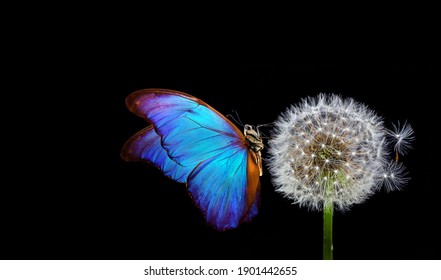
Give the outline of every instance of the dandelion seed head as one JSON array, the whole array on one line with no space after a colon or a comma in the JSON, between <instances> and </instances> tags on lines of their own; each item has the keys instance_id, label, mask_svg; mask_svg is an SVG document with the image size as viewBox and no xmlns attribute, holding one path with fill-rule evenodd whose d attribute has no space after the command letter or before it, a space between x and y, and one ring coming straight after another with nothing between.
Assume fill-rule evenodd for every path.
<instances>
[{"instance_id":1,"label":"dandelion seed head","mask_svg":"<svg viewBox=\"0 0 441 280\"><path fill-rule=\"evenodd\" d=\"M397 126L390 132L384 127L382 119L366 106L350 98L342 98L336 95L321 94L316 97L303 99L300 104L292 106L283 113L275 123L272 138L269 142L269 154L268 163L276 190L293 200L297 204L318 210L322 209L325 201L331 201L335 207L341 210L347 209L353 204L362 202L383 184L387 190L398 189L408 181L404 177L404 166L397 164L390 164L391 158L388 152L388 146L391 142L384 139L392 134L398 140L395 145L395 149L404 153L409 149L413 131L409 125ZM295 161L287 161L285 157L279 155L289 155ZM287 174L286 170L292 171Z\"/></svg>"}]
</instances>

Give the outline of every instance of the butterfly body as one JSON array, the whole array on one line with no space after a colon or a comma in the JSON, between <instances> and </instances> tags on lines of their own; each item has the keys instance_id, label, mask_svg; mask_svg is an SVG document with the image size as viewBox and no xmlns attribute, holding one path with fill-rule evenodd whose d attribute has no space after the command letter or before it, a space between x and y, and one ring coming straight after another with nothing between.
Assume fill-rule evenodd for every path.
<instances>
[{"instance_id":1,"label":"butterfly body","mask_svg":"<svg viewBox=\"0 0 441 280\"><path fill-rule=\"evenodd\" d=\"M263 144L258 132L250 126L246 125L243 133L231 122L209 105L197 98L182 92L163 89L147 89L134 92L126 98L126 104L130 111L146 119L151 124L130 138L123 147L121 153L122 158L127 161L136 161L140 160L152 163L166 175L178 182L185 183L193 200L203 213L207 222L218 230L235 228L242 222L251 220L257 213L260 196L260 185L259 178L262 174L261 156L260 152L263 148Z\"/></svg>"},{"instance_id":2,"label":"butterfly body","mask_svg":"<svg viewBox=\"0 0 441 280\"><path fill-rule=\"evenodd\" d=\"M264 147L264 145L261 137L258 131L252 128L252 126L246 124L244 127L244 135L247 142L250 146L250 148L255 154L256 158L255 160L259 167L259 172L260 170L259 176L263 176L262 163L261 152L260 152Z\"/></svg>"}]
</instances>

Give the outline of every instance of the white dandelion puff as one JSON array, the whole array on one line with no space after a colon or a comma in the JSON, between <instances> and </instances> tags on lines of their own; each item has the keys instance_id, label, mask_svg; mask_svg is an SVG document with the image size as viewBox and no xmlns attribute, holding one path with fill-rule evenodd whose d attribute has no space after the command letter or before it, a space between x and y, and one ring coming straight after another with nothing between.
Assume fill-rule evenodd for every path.
<instances>
[{"instance_id":1,"label":"white dandelion puff","mask_svg":"<svg viewBox=\"0 0 441 280\"><path fill-rule=\"evenodd\" d=\"M317 210L322 210L326 204L331 203L338 209L343 210L348 208L353 204L362 202L377 190L379 186L384 186L386 190L400 189L407 181L405 177L404 166L399 163L393 163L389 150L389 145L395 142L386 141L386 136L394 133L399 136L394 148L402 154L409 149L413 131L411 127L406 123L402 126L395 126L392 132L386 129L381 118L365 105L350 98L342 98L336 95L321 94L314 98L309 97L303 100L300 104L292 106L278 118L274 125L273 135L269 143L269 153L268 164L276 190L300 205Z\"/></svg>"}]
</instances>

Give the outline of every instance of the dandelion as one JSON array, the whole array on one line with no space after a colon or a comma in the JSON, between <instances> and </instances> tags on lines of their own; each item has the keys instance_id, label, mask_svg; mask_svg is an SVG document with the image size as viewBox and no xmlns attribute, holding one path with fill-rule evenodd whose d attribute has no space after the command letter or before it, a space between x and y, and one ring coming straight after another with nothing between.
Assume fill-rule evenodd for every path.
<instances>
[{"instance_id":1,"label":"dandelion","mask_svg":"<svg viewBox=\"0 0 441 280\"><path fill-rule=\"evenodd\" d=\"M389 130L384 127L382 119L366 106L350 98L344 99L336 95L321 94L314 98L306 98L299 104L291 107L281 115L274 125L273 136L269 143L269 156L268 163L276 190L300 205L315 210L324 211L324 258L332 259L332 221L333 209L346 210L353 204L361 203L377 190L383 187L388 191L399 189L407 182L403 165L393 160L390 154L392 145L397 155L407 152L413 139L413 129L407 124L394 126L393 130Z\"/></svg>"}]
</instances>

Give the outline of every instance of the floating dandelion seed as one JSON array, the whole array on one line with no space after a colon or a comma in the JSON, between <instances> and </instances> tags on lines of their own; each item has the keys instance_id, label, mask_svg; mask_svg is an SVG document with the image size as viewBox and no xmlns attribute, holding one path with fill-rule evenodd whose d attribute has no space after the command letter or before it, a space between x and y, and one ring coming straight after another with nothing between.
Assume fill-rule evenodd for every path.
<instances>
[{"instance_id":1,"label":"floating dandelion seed","mask_svg":"<svg viewBox=\"0 0 441 280\"><path fill-rule=\"evenodd\" d=\"M401 163L391 162L385 169L381 182L384 187L387 191L400 190L402 186L403 186L408 182L409 178L406 177L407 173L405 170L405 166L400 162Z\"/></svg>"},{"instance_id":2,"label":"floating dandelion seed","mask_svg":"<svg viewBox=\"0 0 441 280\"><path fill-rule=\"evenodd\" d=\"M406 122L401 126L399 121L397 125L393 124L393 129L388 131L389 136L393 138L396 142L394 146L394 149L396 153L396 160L398 160L398 154L402 154L403 155L407 153L410 148L411 150L411 142L414 140L413 131L412 127Z\"/></svg>"},{"instance_id":3,"label":"floating dandelion seed","mask_svg":"<svg viewBox=\"0 0 441 280\"><path fill-rule=\"evenodd\" d=\"M407 124L394 126L393 130L389 130L384 127L382 119L366 106L350 98L343 99L336 95L329 95L321 94L314 98L306 98L298 105L293 106L283 113L275 123L272 139L269 143L269 156L268 163L276 190L300 205L316 210L323 210L329 214L323 218L332 225L332 212L334 207L340 210L348 209L351 205L362 202L382 186L388 191L399 189L408 181L402 164L393 161L390 146L394 146L397 162L399 153L404 154L410 148L410 144L413 139L413 129ZM391 136L392 140L388 140L386 136ZM314 168L304 168L310 166Z\"/></svg>"}]
</instances>

